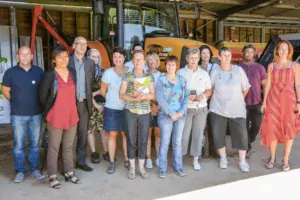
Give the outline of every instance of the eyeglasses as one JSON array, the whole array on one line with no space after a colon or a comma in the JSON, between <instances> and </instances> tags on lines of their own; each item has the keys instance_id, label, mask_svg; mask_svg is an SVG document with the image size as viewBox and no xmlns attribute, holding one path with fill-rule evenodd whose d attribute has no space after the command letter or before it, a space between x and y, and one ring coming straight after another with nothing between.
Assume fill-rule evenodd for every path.
<instances>
[{"instance_id":1,"label":"eyeglasses","mask_svg":"<svg viewBox=\"0 0 300 200\"><path fill-rule=\"evenodd\" d=\"M83 46L83 47L87 46L87 43L75 43L75 45Z\"/></svg>"}]
</instances>

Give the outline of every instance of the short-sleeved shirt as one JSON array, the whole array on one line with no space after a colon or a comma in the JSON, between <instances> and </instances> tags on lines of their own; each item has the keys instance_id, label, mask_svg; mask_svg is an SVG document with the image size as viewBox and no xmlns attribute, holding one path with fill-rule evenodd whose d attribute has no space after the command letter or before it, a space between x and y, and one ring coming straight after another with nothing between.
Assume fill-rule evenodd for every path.
<instances>
[{"instance_id":1,"label":"short-sleeved shirt","mask_svg":"<svg viewBox=\"0 0 300 200\"><path fill-rule=\"evenodd\" d=\"M11 97L10 101L11 105L11 115L22 116L30 116L34 115L41 114L41 110L39 100L39 95L38 91L40 82L44 73L42 69L39 67L32 65L30 69L26 71L18 65L8 69L5 73L3 79L3 86L9 87L12 90L10 91Z\"/></svg>"},{"instance_id":2,"label":"short-sleeved shirt","mask_svg":"<svg viewBox=\"0 0 300 200\"><path fill-rule=\"evenodd\" d=\"M128 67L128 72L132 72L134 70L134 66L132 62L133 61L129 61L125 63L124 66ZM144 65L143 67L143 71L146 72L147 72L149 68L147 67L149 66Z\"/></svg>"},{"instance_id":3,"label":"short-sleeved shirt","mask_svg":"<svg viewBox=\"0 0 300 200\"><path fill-rule=\"evenodd\" d=\"M106 94L106 98L105 107L112 109L119 110L123 110L124 108L124 101L119 98L119 94L120 88L122 81L122 77L119 76L115 71L113 67L108 69L104 72L102 79L102 81L108 85L107 93Z\"/></svg>"},{"instance_id":4,"label":"short-sleeved shirt","mask_svg":"<svg viewBox=\"0 0 300 200\"><path fill-rule=\"evenodd\" d=\"M211 72L215 69L219 67L220 66L216 63L209 63L207 67L207 70L206 70L209 75L211 75Z\"/></svg>"},{"instance_id":5,"label":"short-sleeved shirt","mask_svg":"<svg viewBox=\"0 0 300 200\"><path fill-rule=\"evenodd\" d=\"M150 101L146 100L141 100L143 101L135 102L129 101L125 101L125 108L129 110L133 113L143 115L141 114L146 114L151 112L150 107ZM127 86L126 94L129 96L134 97L134 92L135 86L134 81L136 78L135 74L133 72L129 72L124 75L123 80L127 82L128 85ZM152 75L148 73L144 73L143 77L141 77L138 79L143 78L148 79L150 83L154 83L154 79Z\"/></svg>"},{"instance_id":6,"label":"short-sleeved shirt","mask_svg":"<svg viewBox=\"0 0 300 200\"><path fill-rule=\"evenodd\" d=\"M195 71L191 70L186 66L186 67L181 69L177 71L177 75L184 77L187 82L187 88L189 91L196 90L197 97L198 96L202 94L207 90L211 89L212 87L210 78L207 72L199 67ZM202 102L194 101L189 101L188 106L188 108L199 108L206 107L207 105L207 100L206 98L201 101Z\"/></svg>"},{"instance_id":7,"label":"short-sleeved shirt","mask_svg":"<svg viewBox=\"0 0 300 200\"><path fill-rule=\"evenodd\" d=\"M248 93L245 98L246 105L256 105L260 103L261 103L262 99L261 95L262 93L261 86L261 82L266 79L266 71L264 67L260 64L255 62L253 62L249 65L248 65L244 63L239 63L239 67L240 65L244 70L249 80L250 85L251 83L251 88L250 88Z\"/></svg>"},{"instance_id":8,"label":"short-sleeved shirt","mask_svg":"<svg viewBox=\"0 0 300 200\"><path fill-rule=\"evenodd\" d=\"M76 89L76 93L77 99L86 99L86 85L85 74L85 70L84 61L80 62L80 60L75 56L74 55L74 60L76 72L77 80ZM87 58L82 58L85 59Z\"/></svg>"},{"instance_id":9,"label":"short-sleeved shirt","mask_svg":"<svg viewBox=\"0 0 300 200\"><path fill-rule=\"evenodd\" d=\"M247 77L243 69L237 65L233 65L233 69L229 71L222 71L220 67L213 70L211 76L211 80L213 87L213 94L210 103L210 111L222 116L230 118L246 118L246 107L243 92L251 87Z\"/></svg>"},{"instance_id":10,"label":"short-sleeved shirt","mask_svg":"<svg viewBox=\"0 0 300 200\"><path fill-rule=\"evenodd\" d=\"M156 84L158 79L162 73L159 71L158 71L154 74L151 75L154 77L154 82L156 86Z\"/></svg>"}]
</instances>

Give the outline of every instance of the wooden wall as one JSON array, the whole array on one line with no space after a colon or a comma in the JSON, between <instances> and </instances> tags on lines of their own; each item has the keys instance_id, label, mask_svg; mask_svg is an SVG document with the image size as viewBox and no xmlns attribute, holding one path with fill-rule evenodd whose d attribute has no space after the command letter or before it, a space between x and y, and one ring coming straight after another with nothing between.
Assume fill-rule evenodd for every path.
<instances>
[{"instance_id":1,"label":"wooden wall","mask_svg":"<svg viewBox=\"0 0 300 200\"><path fill-rule=\"evenodd\" d=\"M186 22L188 22L188 28L189 32L193 32L197 28L201 27L196 35L197 36L190 37L190 39L193 39L213 45L217 40L217 28L216 21L207 20L201 19L197 20L180 18L181 35L187 39L186 26ZM239 27L234 27L234 40L240 42L250 42L261 43L261 28ZM300 33L300 28L299 30L295 29L283 29L269 28L265 28L265 41L267 44L272 34L281 34ZM229 27L224 27L224 40L229 41L230 39L230 32Z\"/></svg>"},{"instance_id":2,"label":"wooden wall","mask_svg":"<svg viewBox=\"0 0 300 200\"><path fill-rule=\"evenodd\" d=\"M62 29L63 33L67 36L68 40L72 43L74 37L79 36L83 36L89 40L91 39L90 14L88 13L70 12L62 11L58 11L48 10L49 13L53 19ZM32 9L26 9L16 8L16 19L19 36L31 36L32 18ZM55 43L54 39L44 27L40 24L38 24L37 29L37 33L36 35L41 37L43 41L44 61L46 69L50 65L51 51ZM11 25L10 14L10 9L7 7L0 7L0 25L7 25L7 26ZM43 13L43 18L51 24L49 18Z\"/></svg>"}]
</instances>

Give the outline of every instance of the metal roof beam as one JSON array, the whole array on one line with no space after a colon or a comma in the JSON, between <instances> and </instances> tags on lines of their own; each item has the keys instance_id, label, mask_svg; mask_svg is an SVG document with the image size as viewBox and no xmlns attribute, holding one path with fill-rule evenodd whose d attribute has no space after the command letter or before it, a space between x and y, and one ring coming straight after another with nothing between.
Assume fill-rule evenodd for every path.
<instances>
[{"instance_id":1,"label":"metal roof beam","mask_svg":"<svg viewBox=\"0 0 300 200\"><path fill-rule=\"evenodd\" d=\"M215 3L225 4L236 5L243 5L249 2L246 0L195 0L192 2L198 2L200 4ZM191 2L190 0L189 2Z\"/></svg>"},{"instance_id":2,"label":"metal roof beam","mask_svg":"<svg viewBox=\"0 0 300 200\"><path fill-rule=\"evenodd\" d=\"M225 19L229 16L233 14L241 12L245 10L253 8L261 4L271 2L271 0L253 0L251 1L247 4L242 5L238 6L235 6L224 11L219 13L219 15L218 20L220 21Z\"/></svg>"}]
</instances>

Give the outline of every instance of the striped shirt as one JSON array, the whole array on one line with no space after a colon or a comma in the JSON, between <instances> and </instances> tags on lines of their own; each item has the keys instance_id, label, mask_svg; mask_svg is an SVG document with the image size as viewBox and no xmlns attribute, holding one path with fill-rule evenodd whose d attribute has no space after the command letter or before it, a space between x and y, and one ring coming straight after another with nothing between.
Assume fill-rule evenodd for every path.
<instances>
[{"instance_id":1,"label":"striped shirt","mask_svg":"<svg viewBox=\"0 0 300 200\"><path fill-rule=\"evenodd\" d=\"M135 102L129 101L125 101L125 109L131 110L130 111L130 112L141 115L143 114L147 114L151 112L150 107L150 101L148 100L141 100L143 101ZM129 72L124 75L123 80L127 82L127 87L126 94L131 97L134 97L134 93L135 85L134 83L136 78L135 74L133 72ZM154 83L154 79L152 75L148 73L145 73L142 78L148 78L150 79L150 83ZM136 89L138 89L137 87Z\"/></svg>"}]
</instances>

